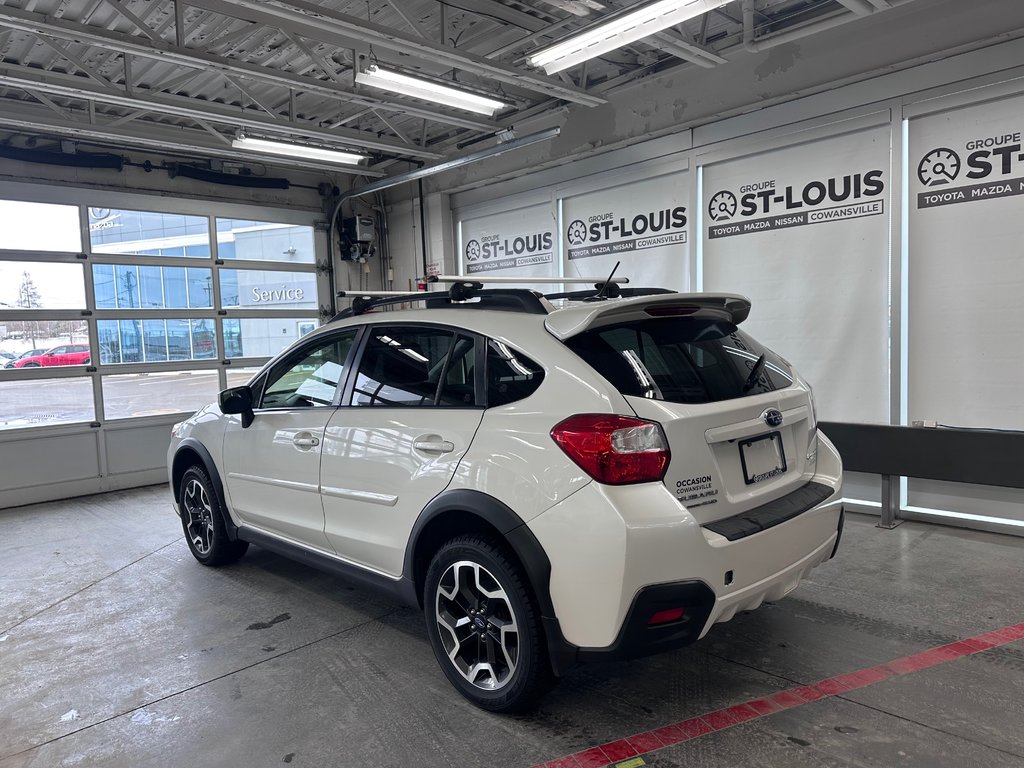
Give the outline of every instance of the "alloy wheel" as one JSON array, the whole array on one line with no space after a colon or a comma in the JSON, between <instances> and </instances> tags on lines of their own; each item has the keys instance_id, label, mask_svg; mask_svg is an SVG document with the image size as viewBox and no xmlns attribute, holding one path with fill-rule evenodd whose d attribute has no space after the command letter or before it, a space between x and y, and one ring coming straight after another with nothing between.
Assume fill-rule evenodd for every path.
<instances>
[{"instance_id":1,"label":"alloy wheel","mask_svg":"<svg viewBox=\"0 0 1024 768\"><path fill-rule=\"evenodd\" d=\"M512 679L517 667L520 645L518 624L509 598L501 584L486 568L475 562L464 560L450 564L441 577L435 595L435 615L441 641L451 663L470 684L483 690L493 691L502 688Z\"/></svg>"},{"instance_id":2,"label":"alloy wheel","mask_svg":"<svg viewBox=\"0 0 1024 768\"><path fill-rule=\"evenodd\" d=\"M192 477L186 487L183 497L183 505L186 518L186 531L194 548L199 555L205 556L210 553L213 545L214 531L214 524L213 511L206 491L202 484L196 479Z\"/></svg>"}]
</instances>

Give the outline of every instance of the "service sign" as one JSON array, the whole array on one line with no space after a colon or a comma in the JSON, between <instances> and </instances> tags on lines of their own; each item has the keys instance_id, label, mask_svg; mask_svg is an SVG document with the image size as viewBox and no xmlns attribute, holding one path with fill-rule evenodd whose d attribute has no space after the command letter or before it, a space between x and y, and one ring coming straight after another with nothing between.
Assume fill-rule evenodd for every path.
<instances>
[{"instance_id":1,"label":"service sign","mask_svg":"<svg viewBox=\"0 0 1024 768\"><path fill-rule=\"evenodd\" d=\"M566 195L563 201L563 248L567 260L565 270L567 276L606 276L620 260L619 275L629 277L633 285L688 289L689 261L689 177L686 171L574 196Z\"/></svg>"},{"instance_id":2,"label":"service sign","mask_svg":"<svg viewBox=\"0 0 1024 768\"><path fill-rule=\"evenodd\" d=\"M496 214L464 219L460 222L460 251L463 275L490 274L535 277L557 276L557 266L554 259L555 225L551 204L546 203Z\"/></svg>"},{"instance_id":3,"label":"service sign","mask_svg":"<svg viewBox=\"0 0 1024 768\"><path fill-rule=\"evenodd\" d=\"M822 419L859 422L888 421L888 359L889 251L890 141L888 124L707 164L703 171L703 262L704 290L738 293L752 298L752 313L743 328L787 359L815 386Z\"/></svg>"}]
</instances>

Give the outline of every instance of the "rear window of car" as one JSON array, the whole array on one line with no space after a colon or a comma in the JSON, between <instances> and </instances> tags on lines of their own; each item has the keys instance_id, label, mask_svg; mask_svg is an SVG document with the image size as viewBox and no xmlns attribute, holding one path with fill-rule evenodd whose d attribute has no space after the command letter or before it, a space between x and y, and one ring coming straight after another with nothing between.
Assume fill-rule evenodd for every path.
<instances>
[{"instance_id":1,"label":"rear window of car","mask_svg":"<svg viewBox=\"0 0 1024 768\"><path fill-rule=\"evenodd\" d=\"M764 393L787 387L793 383L791 368L785 361L730 323L702 318L679 317L675 318L654 318L595 328L566 340L566 345L617 388L621 394L680 403L708 403Z\"/></svg>"}]
</instances>

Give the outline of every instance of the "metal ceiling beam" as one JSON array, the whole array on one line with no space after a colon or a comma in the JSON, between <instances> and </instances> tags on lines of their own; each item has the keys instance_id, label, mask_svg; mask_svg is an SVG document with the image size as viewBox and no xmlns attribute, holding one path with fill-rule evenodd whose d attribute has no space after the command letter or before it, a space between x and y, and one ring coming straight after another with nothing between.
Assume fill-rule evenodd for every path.
<instances>
[{"instance_id":1,"label":"metal ceiling beam","mask_svg":"<svg viewBox=\"0 0 1024 768\"><path fill-rule=\"evenodd\" d=\"M266 117L231 105L208 101L202 101L136 88L131 95L122 92L115 93L93 84L84 77L41 71L37 69L0 63L0 84L76 99L89 99L134 110L143 109L158 113L191 119L196 118L203 120L256 130L285 138L303 137L335 145L342 143L360 149L428 159L440 159L442 155L413 145L373 138L372 134L342 129L330 131L300 123Z\"/></svg>"},{"instance_id":2,"label":"metal ceiling beam","mask_svg":"<svg viewBox=\"0 0 1024 768\"><path fill-rule=\"evenodd\" d=\"M467 117L459 113L441 108L430 108L397 100L378 98L350 90L337 85L190 48L184 48L167 42L143 40L135 36L68 21L60 18L0 5L0 26L36 34L44 41L50 37L91 45L106 50L174 63L182 66L205 70L215 69L266 84L293 88L345 100L371 108L384 109L468 129L491 132L497 129L497 123ZM221 41L215 40L210 44L217 46ZM257 29L246 29L250 35Z\"/></svg>"},{"instance_id":3,"label":"metal ceiling beam","mask_svg":"<svg viewBox=\"0 0 1024 768\"><path fill-rule=\"evenodd\" d=\"M384 173L366 168L346 167L288 158L278 158L237 151L196 129L148 124L138 133L128 128L111 124L89 123L84 115L82 121L60 119L46 108L20 101L0 99L0 126L33 134L46 133L117 147L134 147L174 154L193 155L267 165L286 170L295 168L340 174L377 178L384 177Z\"/></svg>"},{"instance_id":4,"label":"metal ceiling beam","mask_svg":"<svg viewBox=\"0 0 1024 768\"><path fill-rule=\"evenodd\" d=\"M455 49L352 16L336 12L307 0L292 0L286 5L264 0L190 0L191 5L227 15L267 24L309 38L349 48L372 45L523 88L586 106L598 106L605 103L604 99L576 88L566 86L552 78L496 63L482 56Z\"/></svg>"}]
</instances>

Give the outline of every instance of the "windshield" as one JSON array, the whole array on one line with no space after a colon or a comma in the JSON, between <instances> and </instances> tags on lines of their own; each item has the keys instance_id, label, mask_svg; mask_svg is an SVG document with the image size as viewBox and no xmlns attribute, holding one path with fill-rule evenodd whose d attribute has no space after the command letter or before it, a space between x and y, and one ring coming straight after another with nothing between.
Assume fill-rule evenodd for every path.
<instances>
[{"instance_id":1,"label":"windshield","mask_svg":"<svg viewBox=\"0 0 1024 768\"><path fill-rule=\"evenodd\" d=\"M707 403L755 395L787 387L793 383L791 368L782 359L728 322L689 317L647 319L592 329L567 340L566 345L616 387L622 394L681 403Z\"/></svg>"}]
</instances>

